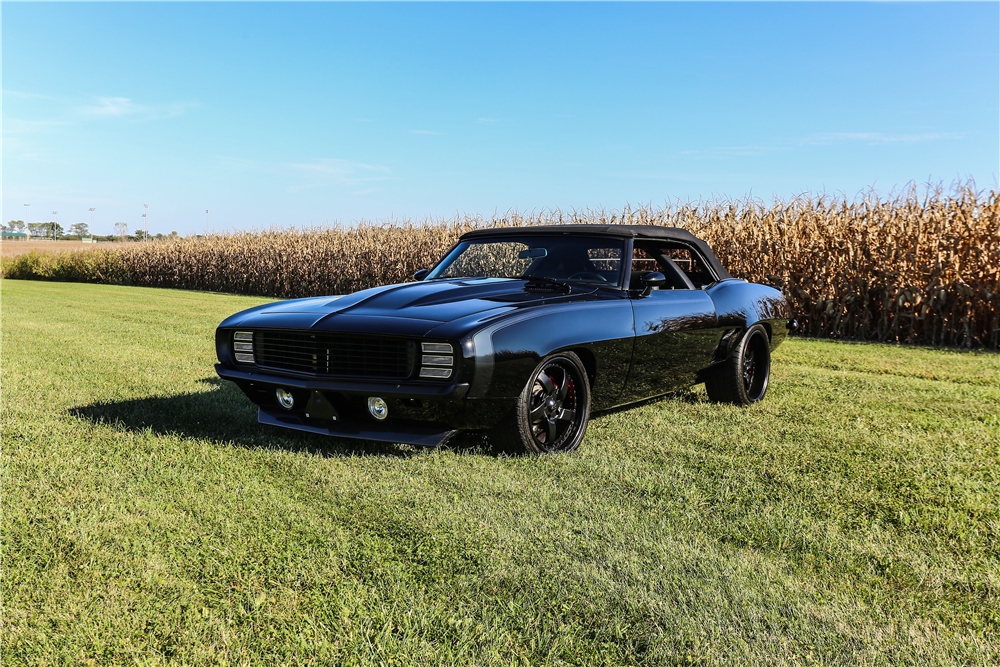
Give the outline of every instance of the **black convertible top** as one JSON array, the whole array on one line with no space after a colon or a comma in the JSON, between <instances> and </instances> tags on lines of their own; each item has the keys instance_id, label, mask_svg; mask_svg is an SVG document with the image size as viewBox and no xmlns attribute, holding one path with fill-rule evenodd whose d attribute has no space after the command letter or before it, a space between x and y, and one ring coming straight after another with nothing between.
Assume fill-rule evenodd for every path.
<instances>
[{"instance_id":1,"label":"black convertible top","mask_svg":"<svg viewBox=\"0 0 1000 667\"><path fill-rule=\"evenodd\" d=\"M688 231L680 228L652 225L612 225L590 224L564 224L562 225L541 225L480 229L467 232L461 236L460 241L493 236L536 234L568 234L605 235L630 238L678 241L696 246L704 256L719 280L733 278L718 259L707 243L696 237Z\"/></svg>"}]
</instances>

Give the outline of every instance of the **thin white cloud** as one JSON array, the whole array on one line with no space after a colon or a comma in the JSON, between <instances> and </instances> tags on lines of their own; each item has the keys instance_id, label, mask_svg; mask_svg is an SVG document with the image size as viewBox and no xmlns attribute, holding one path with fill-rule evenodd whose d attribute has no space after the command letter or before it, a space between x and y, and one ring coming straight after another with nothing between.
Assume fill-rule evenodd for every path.
<instances>
[{"instance_id":1,"label":"thin white cloud","mask_svg":"<svg viewBox=\"0 0 1000 667\"><path fill-rule=\"evenodd\" d=\"M72 125L68 121L61 120L25 119L7 116L3 120L3 147L6 157L15 157L42 164L67 164L66 155L61 151L53 152L44 141L45 135L63 126Z\"/></svg>"},{"instance_id":2,"label":"thin white cloud","mask_svg":"<svg viewBox=\"0 0 1000 667\"><path fill-rule=\"evenodd\" d=\"M290 193L294 193L303 191L319 187L321 187L321 184L317 184L289 185L285 186L285 191Z\"/></svg>"},{"instance_id":3,"label":"thin white cloud","mask_svg":"<svg viewBox=\"0 0 1000 667\"><path fill-rule=\"evenodd\" d=\"M146 112L146 107L136 104L130 98L117 97L99 97L96 105L90 105L79 108L79 112L83 115L97 117L112 118L116 118L133 114L142 113Z\"/></svg>"},{"instance_id":4,"label":"thin white cloud","mask_svg":"<svg viewBox=\"0 0 1000 667\"><path fill-rule=\"evenodd\" d=\"M346 186L355 186L368 183L390 180L394 180L387 166L377 165L332 158L317 158L308 162L292 163L286 165L287 170L297 174L305 181L289 186L289 191L297 191L305 189L335 185Z\"/></svg>"},{"instance_id":5,"label":"thin white cloud","mask_svg":"<svg viewBox=\"0 0 1000 667\"><path fill-rule=\"evenodd\" d=\"M68 164L64 156L53 152L46 147L42 146L37 142L12 133L8 129L5 122L3 141L3 147L6 159L14 157L41 164Z\"/></svg>"},{"instance_id":6,"label":"thin white cloud","mask_svg":"<svg viewBox=\"0 0 1000 667\"><path fill-rule=\"evenodd\" d=\"M217 156L216 159L227 166L233 167L256 168L260 167L260 163L254 160L244 158L229 156Z\"/></svg>"},{"instance_id":7,"label":"thin white cloud","mask_svg":"<svg viewBox=\"0 0 1000 667\"><path fill-rule=\"evenodd\" d=\"M28 134L43 131L53 127L67 125L70 124L66 121L54 120L28 120L10 117L4 117L4 134Z\"/></svg>"},{"instance_id":8,"label":"thin white cloud","mask_svg":"<svg viewBox=\"0 0 1000 667\"><path fill-rule=\"evenodd\" d=\"M353 195L359 196L364 195L372 194L378 192L382 190L382 188L367 188L369 189L364 189L353 193Z\"/></svg>"},{"instance_id":9,"label":"thin white cloud","mask_svg":"<svg viewBox=\"0 0 1000 667\"><path fill-rule=\"evenodd\" d=\"M427 135L444 135L445 133L435 131L425 130L412 130L410 131L412 134Z\"/></svg>"},{"instance_id":10,"label":"thin white cloud","mask_svg":"<svg viewBox=\"0 0 1000 667\"><path fill-rule=\"evenodd\" d=\"M178 116L194 105L190 103L175 103L155 105L138 104L130 98L120 97L98 97L94 103L77 107L76 114L85 118L103 119L133 118L143 120L156 120Z\"/></svg>"},{"instance_id":11,"label":"thin white cloud","mask_svg":"<svg viewBox=\"0 0 1000 667\"><path fill-rule=\"evenodd\" d=\"M243 171L272 174L277 173L281 173L286 170L281 166L273 165L256 160L230 156L216 156L216 159L221 167L234 171Z\"/></svg>"},{"instance_id":12,"label":"thin white cloud","mask_svg":"<svg viewBox=\"0 0 1000 667\"><path fill-rule=\"evenodd\" d=\"M317 158L307 163L292 163L288 165L293 169L309 172L315 172L339 176L343 176L360 173L371 172L389 173L389 168L382 166L331 158Z\"/></svg>"},{"instance_id":13,"label":"thin white cloud","mask_svg":"<svg viewBox=\"0 0 1000 667\"><path fill-rule=\"evenodd\" d=\"M129 117L145 120L167 118L179 115L198 104L190 102L176 102L160 104L141 104L128 97L116 96L95 96L84 98L68 96L55 96L8 89L4 89L2 93L5 98L27 102L56 102L55 106L48 106L48 115L61 116L63 124L84 119L112 119ZM40 115L37 106L32 112L36 117Z\"/></svg>"},{"instance_id":14,"label":"thin white cloud","mask_svg":"<svg viewBox=\"0 0 1000 667\"><path fill-rule=\"evenodd\" d=\"M718 147L702 150L693 150L683 151L678 154L688 156L698 159L724 158L738 156L758 156L769 152L788 149L788 147L774 146L751 145L747 146Z\"/></svg>"},{"instance_id":15,"label":"thin white cloud","mask_svg":"<svg viewBox=\"0 0 1000 667\"><path fill-rule=\"evenodd\" d=\"M889 134L874 132L826 132L788 140L782 140L775 145L755 145L716 147L705 149L681 151L677 154L697 159L718 159L735 157L758 156L777 151L785 151L808 146L828 146L852 143L862 143L868 145L883 145L905 143L914 143L964 138L967 133L939 133Z\"/></svg>"},{"instance_id":16,"label":"thin white cloud","mask_svg":"<svg viewBox=\"0 0 1000 667\"><path fill-rule=\"evenodd\" d=\"M8 89L2 89L2 95L8 98L12 97L20 99L55 101L64 101L61 97Z\"/></svg>"},{"instance_id":17,"label":"thin white cloud","mask_svg":"<svg viewBox=\"0 0 1000 667\"><path fill-rule=\"evenodd\" d=\"M53 152L44 142L45 135L64 127L72 125L73 121L66 117L67 99L59 97L9 89L5 89L1 92L5 100L10 102L6 107L3 120L3 147L6 157L15 157L43 164L66 164L64 151Z\"/></svg>"},{"instance_id":18,"label":"thin white cloud","mask_svg":"<svg viewBox=\"0 0 1000 667\"><path fill-rule=\"evenodd\" d=\"M392 180L389 168L385 166L335 158L314 158L307 161L295 162L275 163L233 156L215 156L219 166L230 170L263 174L291 174L304 181L290 186L290 191L295 191L334 184L343 185L354 185L375 181Z\"/></svg>"},{"instance_id":19,"label":"thin white cloud","mask_svg":"<svg viewBox=\"0 0 1000 667\"><path fill-rule=\"evenodd\" d=\"M814 145L825 145L852 142L861 142L869 144L912 143L962 138L965 133L931 133L899 134L895 135L873 132L834 132L830 133L819 133L805 138L799 143Z\"/></svg>"}]
</instances>

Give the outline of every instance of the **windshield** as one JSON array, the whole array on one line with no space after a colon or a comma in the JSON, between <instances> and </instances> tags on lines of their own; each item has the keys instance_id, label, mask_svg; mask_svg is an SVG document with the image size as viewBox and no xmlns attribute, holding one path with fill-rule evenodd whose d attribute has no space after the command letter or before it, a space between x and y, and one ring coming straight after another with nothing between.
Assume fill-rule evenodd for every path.
<instances>
[{"instance_id":1,"label":"windshield","mask_svg":"<svg viewBox=\"0 0 1000 667\"><path fill-rule=\"evenodd\" d=\"M544 278L561 282L620 287L625 241L621 238L607 237L526 235L522 236L506 236L463 241L427 276L426 280L438 278Z\"/></svg>"}]
</instances>

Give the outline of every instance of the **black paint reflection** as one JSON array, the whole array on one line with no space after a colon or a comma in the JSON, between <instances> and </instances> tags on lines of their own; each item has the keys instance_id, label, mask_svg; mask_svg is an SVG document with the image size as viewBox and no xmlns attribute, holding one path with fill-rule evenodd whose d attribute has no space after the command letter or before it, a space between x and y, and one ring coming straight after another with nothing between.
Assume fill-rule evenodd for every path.
<instances>
[{"instance_id":1,"label":"black paint reflection","mask_svg":"<svg viewBox=\"0 0 1000 667\"><path fill-rule=\"evenodd\" d=\"M632 300L636 327L636 337L631 371L619 402L625 403L661 394L696 383L699 371L710 364L723 332L718 326L714 303L709 295L701 290L655 290L647 297Z\"/></svg>"},{"instance_id":2,"label":"black paint reflection","mask_svg":"<svg viewBox=\"0 0 1000 667\"><path fill-rule=\"evenodd\" d=\"M714 313L697 313L699 314L684 315L673 317L665 317L661 318L657 321L647 321L642 329L648 333L669 333L691 329L699 329L715 327L718 319Z\"/></svg>"}]
</instances>

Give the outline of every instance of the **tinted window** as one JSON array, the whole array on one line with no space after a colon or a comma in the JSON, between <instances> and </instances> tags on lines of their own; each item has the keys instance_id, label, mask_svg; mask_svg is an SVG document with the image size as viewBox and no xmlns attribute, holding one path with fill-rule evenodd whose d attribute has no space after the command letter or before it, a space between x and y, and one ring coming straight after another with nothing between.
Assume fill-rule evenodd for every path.
<instances>
[{"instance_id":1,"label":"tinted window","mask_svg":"<svg viewBox=\"0 0 1000 667\"><path fill-rule=\"evenodd\" d=\"M620 286L625 239L609 237L524 235L477 239L461 242L425 279L456 277L464 278L481 277L498 278L543 277L566 282L613 286Z\"/></svg>"}]
</instances>

